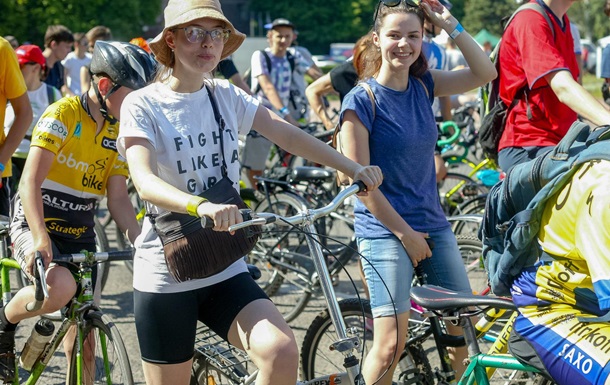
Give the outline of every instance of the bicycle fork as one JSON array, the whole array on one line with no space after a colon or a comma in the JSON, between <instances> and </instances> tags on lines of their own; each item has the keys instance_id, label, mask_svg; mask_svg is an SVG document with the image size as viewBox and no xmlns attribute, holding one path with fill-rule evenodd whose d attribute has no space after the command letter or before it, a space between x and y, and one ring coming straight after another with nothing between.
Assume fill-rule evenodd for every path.
<instances>
[{"instance_id":1,"label":"bicycle fork","mask_svg":"<svg viewBox=\"0 0 610 385\"><path fill-rule=\"evenodd\" d=\"M358 336L350 337L347 336L347 329L343 319L341 313L332 284L331 278L326 265L326 260L323 254L320 244L320 240L314 225L309 217L303 227L306 232L312 235L307 237L307 241L320 282L320 286L322 290L332 322L335 328L338 340L331 345L329 349L341 352L344 356L344 365L351 384L358 385L365 385L364 379L361 373L359 360L352 352L361 345Z\"/></svg>"}]
</instances>

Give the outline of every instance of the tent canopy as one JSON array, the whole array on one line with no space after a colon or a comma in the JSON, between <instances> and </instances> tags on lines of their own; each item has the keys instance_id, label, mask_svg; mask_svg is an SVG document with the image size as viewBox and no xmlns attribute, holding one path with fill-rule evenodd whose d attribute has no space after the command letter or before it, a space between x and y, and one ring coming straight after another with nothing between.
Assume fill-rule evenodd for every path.
<instances>
[{"instance_id":1,"label":"tent canopy","mask_svg":"<svg viewBox=\"0 0 610 385\"><path fill-rule=\"evenodd\" d=\"M500 40L500 37L492 33L485 29L481 29L474 37L475 41L481 45L482 45L486 42L488 42L494 47L497 45Z\"/></svg>"}]
</instances>

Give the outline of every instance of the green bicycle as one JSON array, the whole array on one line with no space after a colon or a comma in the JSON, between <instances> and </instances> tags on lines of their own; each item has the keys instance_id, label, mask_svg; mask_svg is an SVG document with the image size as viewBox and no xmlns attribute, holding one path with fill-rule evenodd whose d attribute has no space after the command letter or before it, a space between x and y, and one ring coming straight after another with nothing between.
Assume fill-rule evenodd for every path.
<instances>
[{"instance_id":1,"label":"green bicycle","mask_svg":"<svg viewBox=\"0 0 610 385\"><path fill-rule=\"evenodd\" d=\"M63 262L76 265L75 279L80 283L79 290L73 299L61 311L61 322L33 362L28 374L20 382L17 360L15 366L15 378L7 383L15 385L22 383L28 385L40 383L48 383L49 379L45 375L47 367L55 369L55 365L48 365L71 328L75 327L73 347L73 352L65 382L70 385L109 384L133 384L132 372L124 344L117 327L111 319L101 311L94 301L92 278L92 269L97 263L132 259L133 250L108 252L86 252L54 256L54 262ZM13 259L8 258L8 218L2 217L0 221L0 277L3 305L6 306L12 297L10 281L10 270L20 270L20 264ZM37 253L35 260L36 271L35 284L36 289L35 301L28 304L28 311L37 311L48 296L44 266L41 254Z\"/></svg>"}]
</instances>

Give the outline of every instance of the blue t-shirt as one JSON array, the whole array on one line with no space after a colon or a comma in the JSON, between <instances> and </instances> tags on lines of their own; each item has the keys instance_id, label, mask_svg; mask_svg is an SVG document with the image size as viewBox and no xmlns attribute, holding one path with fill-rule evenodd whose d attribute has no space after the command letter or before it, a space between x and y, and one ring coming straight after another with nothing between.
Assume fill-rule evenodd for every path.
<instances>
[{"instance_id":1,"label":"blue t-shirt","mask_svg":"<svg viewBox=\"0 0 610 385\"><path fill-rule=\"evenodd\" d=\"M379 166L385 177L380 189L392 206L415 231L426 232L439 230L449 226L440 204L436 181L434 158L434 150L438 135L435 119L431 108L434 85L430 72L426 72L422 79L428 90L429 97L420 81L411 75L406 91L399 92L381 85L374 79L367 80L375 96L376 107L374 120L370 99L366 91L361 87L355 87L343 100L341 115L342 120L346 110L354 110L369 132L370 164ZM355 232L358 237L369 238L380 238L393 234L358 200L355 207Z\"/></svg>"}]
</instances>

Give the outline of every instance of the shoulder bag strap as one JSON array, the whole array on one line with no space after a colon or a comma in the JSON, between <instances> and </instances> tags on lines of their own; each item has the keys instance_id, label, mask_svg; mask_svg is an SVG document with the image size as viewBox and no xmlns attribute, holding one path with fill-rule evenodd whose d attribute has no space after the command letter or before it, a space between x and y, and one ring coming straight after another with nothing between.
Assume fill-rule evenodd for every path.
<instances>
[{"instance_id":1,"label":"shoulder bag strap","mask_svg":"<svg viewBox=\"0 0 610 385\"><path fill-rule=\"evenodd\" d=\"M205 87L209 96L213 111L215 120L218 126L219 130L220 146L221 150L222 160L221 172L223 177L228 177L228 171L227 165L225 160L224 149L224 138L223 140L225 126L225 122L222 116L219 111L218 106L212 92L206 83Z\"/></svg>"}]
</instances>

